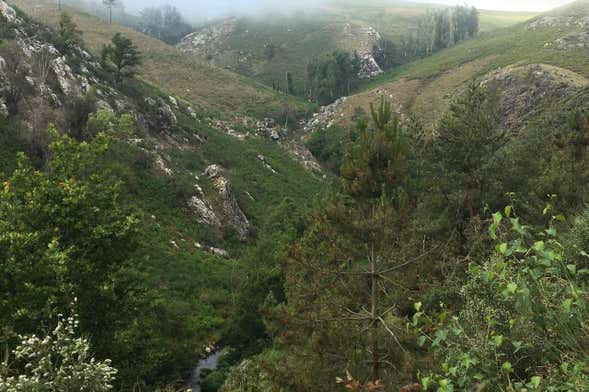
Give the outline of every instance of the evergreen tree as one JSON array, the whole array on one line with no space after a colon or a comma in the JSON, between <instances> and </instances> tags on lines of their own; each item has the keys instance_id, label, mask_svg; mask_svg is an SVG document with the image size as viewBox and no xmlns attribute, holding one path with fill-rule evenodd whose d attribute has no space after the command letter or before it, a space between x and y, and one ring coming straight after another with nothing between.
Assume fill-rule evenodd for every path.
<instances>
[{"instance_id":1,"label":"evergreen tree","mask_svg":"<svg viewBox=\"0 0 589 392\"><path fill-rule=\"evenodd\" d=\"M135 76L137 72L137 66L141 64L141 56L140 52L130 39L126 38L122 34L118 33L112 38L112 44L103 47L102 52L102 62L105 67L113 72L115 83L120 84L124 78L131 78Z\"/></svg>"},{"instance_id":2,"label":"evergreen tree","mask_svg":"<svg viewBox=\"0 0 589 392\"><path fill-rule=\"evenodd\" d=\"M434 163L435 171L434 180L442 185L442 191L453 206L457 208L457 216L463 216L462 210L470 219L474 218L489 201L485 194L490 191L489 186L496 173L493 168L495 154L507 143L507 134L501 127L496 106L496 100L493 92L473 81L469 86L464 94L458 98L452 103L448 112L442 119L437 128L437 133L433 142L434 156L430 159Z\"/></svg>"},{"instance_id":3,"label":"evergreen tree","mask_svg":"<svg viewBox=\"0 0 589 392\"><path fill-rule=\"evenodd\" d=\"M287 84L286 93L289 95L295 95L294 84L292 76L293 75L289 72L287 72L286 75L286 86Z\"/></svg>"},{"instance_id":4,"label":"evergreen tree","mask_svg":"<svg viewBox=\"0 0 589 392\"><path fill-rule=\"evenodd\" d=\"M56 48L62 52L70 51L76 46L81 46L83 43L82 36L82 32L78 28L76 24L68 13L65 12L61 14L59 23L59 27L57 32L57 36L55 40L55 44Z\"/></svg>"},{"instance_id":5,"label":"evergreen tree","mask_svg":"<svg viewBox=\"0 0 589 392\"><path fill-rule=\"evenodd\" d=\"M396 323L394 310L408 294L402 290L383 290L383 285L399 273L410 275L411 263L403 248L410 211L409 203L411 190L409 155L409 144L397 118L392 113L390 105L383 100L380 106L372 109L373 129L360 122L358 140L347 151L342 169L342 194L327 199L310 215L307 231L294 248L286 262L285 279L286 302L274 308L268 324L277 341L285 344L294 366L304 368L304 379L324 386L347 369L353 374L375 382L383 378L389 381L407 377L394 369L403 363L404 351L402 326ZM295 390L313 390L301 382Z\"/></svg>"}]
</instances>

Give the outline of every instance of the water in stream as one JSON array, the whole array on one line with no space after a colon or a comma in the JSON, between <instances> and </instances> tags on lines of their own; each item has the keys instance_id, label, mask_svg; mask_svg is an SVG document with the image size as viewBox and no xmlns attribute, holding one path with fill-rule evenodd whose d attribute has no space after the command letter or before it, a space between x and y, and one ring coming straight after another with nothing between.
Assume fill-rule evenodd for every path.
<instances>
[{"instance_id":1,"label":"water in stream","mask_svg":"<svg viewBox=\"0 0 589 392\"><path fill-rule=\"evenodd\" d=\"M221 351L215 351L205 358L200 360L197 366L194 371L191 384L192 392L202 392L201 383L201 374L203 369L208 369L213 370L217 368Z\"/></svg>"}]
</instances>

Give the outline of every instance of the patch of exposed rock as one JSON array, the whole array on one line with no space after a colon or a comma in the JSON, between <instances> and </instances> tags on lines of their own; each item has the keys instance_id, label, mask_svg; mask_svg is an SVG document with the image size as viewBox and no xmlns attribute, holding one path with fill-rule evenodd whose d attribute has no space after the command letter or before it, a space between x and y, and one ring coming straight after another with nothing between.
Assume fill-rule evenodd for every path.
<instances>
[{"instance_id":1,"label":"patch of exposed rock","mask_svg":"<svg viewBox=\"0 0 589 392\"><path fill-rule=\"evenodd\" d=\"M563 50L568 50L580 48L589 48L589 32L586 31L573 33L568 34L561 38L555 41L557 48Z\"/></svg>"},{"instance_id":2,"label":"patch of exposed rock","mask_svg":"<svg viewBox=\"0 0 589 392\"><path fill-rule=\"evenodd\" d=\"M169 132L175 128L178 122L176 115L168 103L167 103L161 98L155 99L147 96L144 101L148 112L150 115L146 120L149 128L157 131L166 133Z\"/></svg>"},{"instance_id":3,"label":"patch of exposed rock","mask_svg":"<svg viewBox=\"0 0 589 392\"><path fill-rule=\"evenodd\" d=\"M212 182L215 189L220 197L221 204L224 223L228 226L232 227L236 232L240 240L246 240L248 236L250 228L250 224L246 216L241 209L232 191L231 183L225 176L224 169L218 165L210 165L205 170L203 174L207 176Z\"/></svg>"},{"instance_id":4,"label":"patch of exposed rock","mask_svg":"<svg viewBox=\"0 0 589 392\"><path fill-rule=\"evenodd\" d=\"M7 22L12 23L21 23L17 17L16 11L5 2L4 1L0 1L0 14L5 18Z\"/></svg>"},{"instance_id":5,"label":"patch of exposed rock","mask_svg":"<svg viewBox=\"0 0 589 392\"><path fill-rule=\"evenodd\" d=\"M529 30L536 30L544 28L566 27L581 26L579 27L589 26L589 16L542 16L528 23L529 24L525 27Z\"/></svg>"},{"instance_id":6,"label":"patch of exposed rock","mask_svg":"<svg viewBox=\"0 0 589 392\"><path fill-rule=\"evenodd\" d=\"M374 77L384 73L384 72L376 61L372 53L366 54L360 54L360 69L358 75L360 79L366 79Z\"/></svg>"},{"instance_id":7,"label":"patch of exposed rock","mask_svg":"<svg viewBox=\"0 0 589 392\"><path fill-rule=\"evenodd\" d=\"M318 111L313 114L312 118L303 125L303 129L306 133L315 131L322 128L329 128L334 125L338 117L342 117L344 113L341 113L340 109L347 101L348 97L342 97L333 102L332 104L320 107Z\"/></svg>"},{"instance_id":8,"label":"patch of exposed rock","mask_svg":"<svg viewBox=\"0 0 589 392\"><path fill-rule=\"evenodd\" d=\"M201 57L213 57L218 55L222 52L225 41L230 37L232 33L236 30L237 22L237 18L231 18L219 23L217 23L203 28L184 37L177 46L178 48L186 53Z\"/></svg>"},{"instance_id":9,"label":"patch of exposed rock","mask_svg":"<svg viewBox=\"0 0 589 392\"><path fill-rule=\"evenodd\" d=\"M240 116L230 120L217 119L211 120L211 126L216 129L226 134L237 138L240 140L244 140L250 136L255 136L272 139L272 140L277 141L284 139L287 135L287 130L280 126L272 118L266 118L259 120L245 116Z\"/></svg>"},{"instance_id":10,"label":"patch of exposed rock","mask_svg":"<svg viewBox=\"0 0 589 392\"><path fill-rule=\"evenodd\" d=\"M358 75L361 79L365 79L380 75L383 71L374 58L373 53L374 46L381 38L380 33L370 26L356 25L348 23L344 26L343 33L343 37L344 47L349 50L356 52L360 59L360 69Z\"/></svg>"},{"instance_id":11,"label":"patch of exposed rock","mask_svg":"<svg viewBox=\"0 0 589 392\"><path fill-rule=\"evenodd\" d=\"M188 205L198 216L197 220L201 223L217 228L221 228L221 222L213 210L211 206L207 204L204 200L197 196L193 196L188 202Z\"/></svg>"}]
</instances>

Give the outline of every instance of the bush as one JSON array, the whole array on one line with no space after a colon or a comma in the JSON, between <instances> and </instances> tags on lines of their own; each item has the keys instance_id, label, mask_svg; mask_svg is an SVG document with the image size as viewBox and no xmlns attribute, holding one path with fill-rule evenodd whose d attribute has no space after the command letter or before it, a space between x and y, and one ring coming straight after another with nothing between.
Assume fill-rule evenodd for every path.
<instances>
[{"instance_id":1,"label":"bush","mask_svg":"<svg viewBox=\"0 0 589 392\"><path fill-rule=\"evenodd\" d=\"M77 337L78 319L75 315L67 318L61 316L55 329L44 338L40 338L34 335L21 337L21 342L14 351L15 358L24 364L23 369L17 374L11 375L6 362L0 365L0 390L8 392L58 392L62 391L103 392L112 390L112 385L117 370L110 366L110 360L97 361L91 356L88 339Z\"/></svg>"},{"instance_id":2,"label":"bush","mask_svg":"<svg viewBox=\"0 0 589 392\"><path fill-rule=\"evenodd\" d=\"M534 390L551 391L583 391L589 389L589 329L586 324L589 315L587 286L582 279L589 273L585 262L579 264L566 256L556 231L556 222L565 220L562 216L553 217L548 228L538 233L521 224L518 218L511 216L511 208L507 207L504 214L499 212L493 215L493 221L489 229L491 236L498 241L495 254L484 263L469 265L468 278L461 291L464 301L463 309L448 321L447 313L443 311L436 322L421 313L421 304L417 304L414 325L423 322L418 344L429 342L437 363L442 364L435 373L421 379L426 390L449 391L457 390L520 391Z\"/></svg>"}]
</instances>

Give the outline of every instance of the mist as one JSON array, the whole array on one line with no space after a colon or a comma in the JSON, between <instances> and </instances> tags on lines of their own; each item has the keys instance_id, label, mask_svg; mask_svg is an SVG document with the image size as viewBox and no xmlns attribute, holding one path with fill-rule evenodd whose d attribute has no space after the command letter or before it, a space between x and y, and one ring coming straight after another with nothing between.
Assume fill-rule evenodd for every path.
<instances>
[{"instance_id":1,"label":"mist","mask_svg":"<svg viewBox=\"0 0 589 392\"><path fill-rule=\"evenodd\" d=\"M126 9L131 12L136 13L146 7L168 4L175 6L188 18L194 21L230 16L245 16L264 15L270 13L288 13L300 11L307 11L311 12L315 9L321 8L333 3L354 3L359 5L370 4L394 4L407 3L411 1L381 0L122 0ZM466 3L482 9L518 11L545 11L572 2L570 0L468 0L416 0L412 3L423 3L453 5L458 4L462 5Z\"/></svg>"},{"instance_id":2,"label":"mist","mask_svg":"<svg viewBox=\"0 0 589 392\"><path fill-rule=\"evenodd\" d=\"M275 12L287 13L306 10L311 10L319 8L328 4L328 0L284 0L280 1L272 0L125 0L124 3L126 9L132 12L136 12L146 7L168 4L175 6L187 17L194 20L210 19L228 16L245 16L262 15Z\"/></svg>"}]
</instances>

